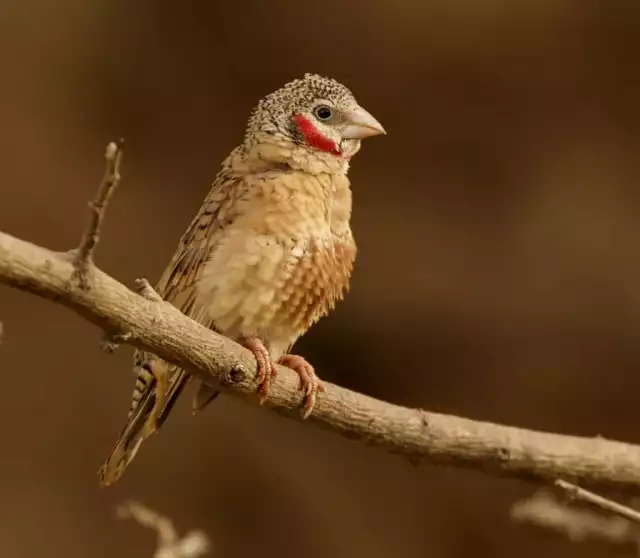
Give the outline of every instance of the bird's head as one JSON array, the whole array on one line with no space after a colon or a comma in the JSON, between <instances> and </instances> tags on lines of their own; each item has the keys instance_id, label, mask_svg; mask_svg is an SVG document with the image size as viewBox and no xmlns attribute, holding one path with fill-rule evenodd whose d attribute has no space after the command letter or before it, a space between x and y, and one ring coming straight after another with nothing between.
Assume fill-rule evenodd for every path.
<instances>
[{"instance_id":1,"label":"bird's head","mask_svg":"<svg viewBox=\"0 0 640 558\"><path fill-rule=\"evenodd\" d=\"M368 137L385 133L384 128L373 116L358 104L350 90L335 80L312 74L305 74L304 78L295 80L286 84L260 101L250 118L244 143L249 147L260 141L275 142L283 144L295 145L313 157L318 157L326 160L347 161L359 150L361 140Z\"/></svg>"}]
</instances>

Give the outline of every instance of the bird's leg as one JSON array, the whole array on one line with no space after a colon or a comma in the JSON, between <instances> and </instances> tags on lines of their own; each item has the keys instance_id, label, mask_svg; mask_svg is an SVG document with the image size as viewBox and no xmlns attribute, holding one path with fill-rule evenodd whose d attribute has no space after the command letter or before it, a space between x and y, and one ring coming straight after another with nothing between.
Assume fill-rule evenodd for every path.
<instances>
[{"instance_id":1,"label":"bird's leg","mask_svg":"<svg viewBox=\"0 0 640 558\"><path fill-rule=\"evenodd\" d=\"M156 432L157 426L157 420L164 406L167 391L169 366L166 362L155 358L149 365L150 370L156 381L153 407L148 416L143 429L145 438L150 436Z\"/></svg>"},{"instance_id":2,"label":"bird's leg","mask_svg":"<svg viewBox=\"0 0 640 558\"><path fill-rule=\"evenodd\" d=\"M240 343L254 354L257 362L257 373L258 392L260 395L260 405L265 402L271 383L275 378L277 373L276 369L271 359L268 351L261 340L255 337L246 337L239 340Z\"/></svg>"},{"instance_id":3,"label":"bird's leg","mask_svg":"<svg viewBox=\"0 0 640 558\"><path fill-rule=\"evenodd\" d=\"M305 391L305 400L302 415L303 419L308 418L312 412L315 405L318 392L324 392L325 390L323 385L316 374L312 365L305 360L302 356L290 354L285 354L279 359L278 363L289 368L296 372L300 378L300 389Z\"/></svg>"}]
</instances>

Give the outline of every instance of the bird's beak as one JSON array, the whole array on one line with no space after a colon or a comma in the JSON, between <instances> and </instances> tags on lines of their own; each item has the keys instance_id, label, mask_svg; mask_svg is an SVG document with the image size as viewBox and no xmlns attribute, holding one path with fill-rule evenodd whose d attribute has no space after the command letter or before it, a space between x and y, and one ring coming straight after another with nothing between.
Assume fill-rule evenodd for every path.
<instances>
[{"instance_id":1,"label":"bird's beak","mask_svg":"<svg viewBox=\"0 0 640 558\"><path fill-rule=\"evenodd\" d=\"M386 133L381 124L369 113L363 108L358 106L357 108L343 113L345 120L346 126L343 131L342 136L346 139L361 139Z\"/></svg>"}]
</instances>

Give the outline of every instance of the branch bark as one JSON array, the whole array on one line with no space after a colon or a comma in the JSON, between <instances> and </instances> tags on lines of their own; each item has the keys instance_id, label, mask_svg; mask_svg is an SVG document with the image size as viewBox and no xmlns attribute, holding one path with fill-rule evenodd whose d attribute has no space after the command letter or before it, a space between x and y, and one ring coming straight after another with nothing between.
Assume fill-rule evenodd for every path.
<instances>
[{"instance_id":1,"label":"branch bark","mask_svg":"<svg viewBox=\"0 0 640 558\"><path fill-rule=\"evenodd\" d=\"M313 414L305 422L392 453L405 456L413 463L426 462L474 469L487 473L542 482L553 482L560 478L592 487L607 487L640 494L640 446L597 438L587 438L540 432L467 419L393 405L325 382L326 392L319 395ZM108 337L156 354L166 361L181 366L205 382L254 405L258 405L255 359L247 349L193 321L166 302L137 294L97 268L88 258L87 263L90 288L85 288L75 279L76 261L74 251L64 253L54 252L0 232L0 282L64 305L103 330ZM278 377L272 386L265 405L283 415L301 421L299 409L303 401L297 375L287 368L278 365Z\"/></svg>"}]
</instances>

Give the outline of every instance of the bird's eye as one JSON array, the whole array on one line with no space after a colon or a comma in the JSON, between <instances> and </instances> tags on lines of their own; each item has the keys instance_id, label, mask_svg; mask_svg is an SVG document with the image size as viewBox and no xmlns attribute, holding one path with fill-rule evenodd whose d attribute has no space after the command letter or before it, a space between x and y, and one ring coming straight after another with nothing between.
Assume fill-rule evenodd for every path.
<instances>
[{"instance_id":1,"label":"bird's eye","mask_svg":"<svg viewBox=\"0 0 640 558\"><path fill-rule=\"evenodd\" d=\"M332 111L329 107L322 105L315 108L315 114L318 119L322 121L326 121L330 119L333 115Z\"/></svg>"}]
</instances>

